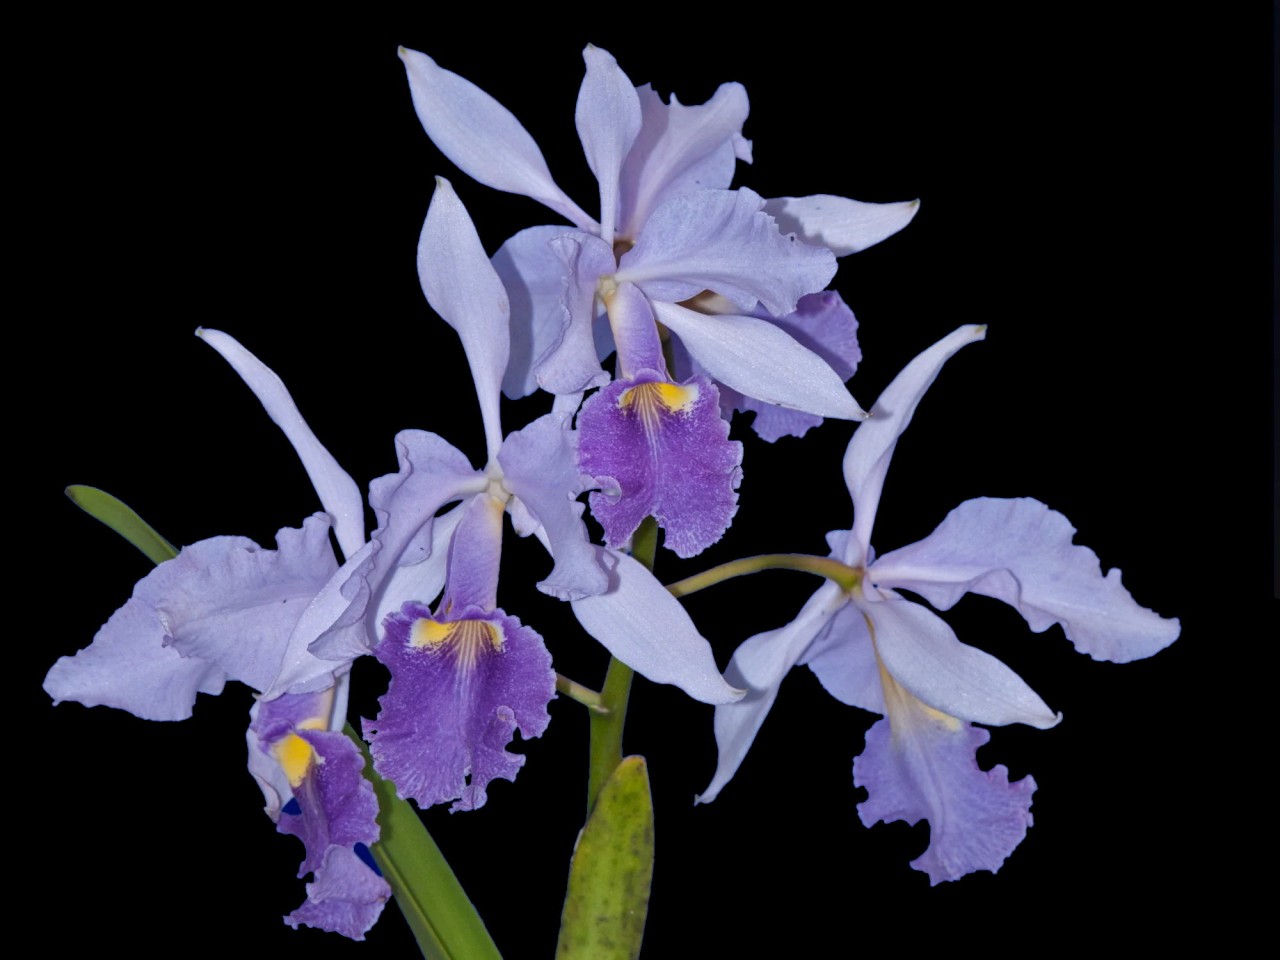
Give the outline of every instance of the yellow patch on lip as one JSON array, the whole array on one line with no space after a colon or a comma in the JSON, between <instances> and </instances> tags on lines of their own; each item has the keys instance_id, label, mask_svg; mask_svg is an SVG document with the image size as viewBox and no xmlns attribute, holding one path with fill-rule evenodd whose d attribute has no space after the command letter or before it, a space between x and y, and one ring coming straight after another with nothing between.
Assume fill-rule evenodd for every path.
<instances>
[{"instance_id":1,"label":"yellow patch on lip","mask_svg":"<svg viewBox=\"0 0 1280 960\"><path fill-rule=\"evenodd\" d=\"M294 733L291 733L274 745L273 751L276 758L293 788L297 788L305 777L311 766L315 757L313 748L306 740Z\"/></svg>"},{"instance_id":2,"label":"yellow patch on lip","mask_svg":"<svg viewBox=\"0 0 1280 960\"><path fill-rule=\"evenodd\" d=\"M646 429L652 434L658 426L663 411L670 413L682 412L695 403L699 396L699 388L695 383L684 386L669 382L653 381L636 385L622 392L617 402L620 409L637 413Z\"/></svg>"},{"instance_id":3,"label":"yellow patch on lip","mask_svg":"<svg viewBox=\"0 0 1280 960\"><path fill-rule=\"evenodd\" d=\"M441 622L424 618L415 621L410 633L410 646L419 649L423 648L438 649L447 645L454 653L460 666L471 669L485 650L500 651L503 645L502 633L497 625L483 620L466 619L450 622Z\"/></svg>"}]
</instances>

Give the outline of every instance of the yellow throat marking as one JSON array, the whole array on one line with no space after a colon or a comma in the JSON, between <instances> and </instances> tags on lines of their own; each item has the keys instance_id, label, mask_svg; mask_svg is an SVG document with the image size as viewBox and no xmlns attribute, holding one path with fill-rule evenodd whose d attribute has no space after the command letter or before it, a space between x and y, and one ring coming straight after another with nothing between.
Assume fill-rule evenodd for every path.
<instances>
[{"instance_id":1,"label":"yellow throat marking","mask_svg":"<svg viewBox=\"0 0 1280 960\"><path fill-rule=\"evenodd\" d=\"M487 650L500 651L503 645L502 633L497 625L483 620L466 619L449 622L441 622L424 618L414 623L410 633L410 646L416 649L438 650L446 647L452 651L460 666L470 669L475 665L481 653Z\"/></svg>"},{"instance_id":2,"label":"yellow throat marking","mask_svg":"<svg viewBox=\"0 0 1280 960\"><path fill-rule=\"evenodd\" d=\"M295 788L299 787L312 765L315 755L313 748L306 740L294 733L290 733L274 745L273 750L276 758L289 781L291 787Z\"/></svg>"},{"instance_id":3,"label":"yellow throat marking","mask_svg":"<svg viewBox=\"0 0 1280 960\"><path fill-rule=\"evenodd\" d=\"M669 382L655 381L638 384L628 389L619 396L618 405L621 410L633 412L638 415L647 432L652 436L658 429L663 412L676 413L686 411L699 397L699 388L695 383L684 386Z\"/></svg>"}]
</instances>

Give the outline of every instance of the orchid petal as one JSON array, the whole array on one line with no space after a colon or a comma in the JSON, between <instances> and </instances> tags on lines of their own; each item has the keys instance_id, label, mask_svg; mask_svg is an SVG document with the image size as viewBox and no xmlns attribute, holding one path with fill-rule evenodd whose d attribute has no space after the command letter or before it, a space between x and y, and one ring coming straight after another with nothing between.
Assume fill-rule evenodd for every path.
<instances>
[{"instance_id":1,"label":"orchid petal","mask_svg":"<svg viewBox=\"0 0 1280 960\"><path fill-rule=\"evenodd\" d=\"M1035 500L982 498L963 502L926 539L884 555L872 566L871 577L876 583L917 592L939 609L950 609L966 591L993 597L1016 607L1034 632L1041 632L1058 622L1077 649L1100 660L1123 662L1150 656L1172 643L1179 635L1179 623L1138 605L1122 585L1118 568L1104 576L1094 551L1072 543L1076 531L1067 518Z\"/></svg>"},{"instance_id":2,"label":"orchid petal","mask_svg":"<svg viewBox=\"0 0 1280 960\"><path fill-rule=\"evenodd\" d=\"M443 69L425 54L403 48L398 51L406 69L415 110L429 138L443 153L474 180L499 190L523 195L539 201L585 230L595 228L595 223L554 182L536 142L514 116L494 98L460 76Z\"/></svg>"},{"instance_id":3,"label":"orchid petal","mask_svg":"<svg viewBox=\"0 0 1280 960\"><path fill-rule=\"evenodd\" d=\"M1029 776L1011 784L1003 764L983 772L976 761L975 751L990 739L990 733L936 713L900 690L907 707L894 710L891 720L880 720L867 732L865 749L853 764L854 784L868 790L868 799L857 806L861 821L868 827L879 821L929 822L930 843L925 853L910 864L929 875L932 884L957 879L976 870L996 871L1021 841L1032 822L1030 808L1036 782Z\"/></svg>"},{"instance_id":4,"label":"orchid petal","mask_svg":"<svg viewBox=\"0 0 1280 960\"><path fill-rule=\"evenodd\" d=\"M453 811L475 809L486 803L488 783L497 777L513 781L525 757L505 750L517 726L525 739L542 735L549 721L546 705L555 695L555 675L541 636L500 610L470 616L433 615L427 607L411 603L386 621L387 636L374 653L391 670L392 678L376 721L363 723L377 772L395 783L399 795L416 800L421 807L454 799Z\"/></svg>"},{"instance_id":5,"label":"orchid petal","mask_svg":"<svg viewBox=\"0 0 1280 960\"><path fill-rule=\"evenodd\" d=\"M866 416L849 392L838 374L819 356L799 343L775 324L754 317L706 315L672 303L652 302L658 320L678 335L691 356L712 377L742 394L776 405L822 416L843 419L859 419Z\"/></svg>"},{"instance_id":6,"label":"orchid petal","mask_svg":"<svg viewBox=\"0 0 1280 960\"><path fill-rule=\"evenodd\" d=\"M510 306L510 354L503 381L503 393L515 400L535 391L539 387L533 373L538 362L559 343L568 322L564 300L566 283L565 264L552 248L551 241L567 233L569 228L561 226L540 226L526 229L510 237L493 256L492 263L508 294Z\"/></svg>"},{"instance_id":7,"label":"orchid petal","mask_svg":"<svg viewBox=\"0 0 1280 960\"><path fill-rule=\"evenodd\" d=\"M793 233L806 242L827 247L838 257L861 251L900 231L912 220L919 208L919 200L888 203L869 203L831 195L815 195L804 197L784 197L767 200L764 210L774 217L783 233Z\"/></svg>"},{"instance_id":8,"label":"orchid petal","mask_svg":"<svg viewBox=\"0 0 1280 960\"><path fill-rule=\"evenodd\" d=\"M619 180L623 163L641 128L641 110L636 90L609 52L589 44L583 51L586 71L577 102L575 116L576 125L588 163L599 184L601 238L612 246L618 217Z\"/></svg>"},{"instance_id":9,"label":"orchid petal","mask_svg":"<svg viewBox=\"0 0 1280 960\"><path fill-rule=\"evenodd\" d=\"M449 545L463 515L463 511L460 506L432 520L430 539L426 543L410 548L425 556L419 561L406 556L391 574L384 587L374 618L375 624L381 624L389 614L398 612L404 604L411 601L426 605L433 604L445 586Z\"/></svg>"},{"instance_id":10,"label":"orchid petal","mask_svg":"<svg viewBox=\"0 0 1280 960\"><path fill-rule=\"evenodd\" d=\"M439 177L418 244L418 271L425 296L434 310L459 334L471 369L481 410L490 460L501 446L502 434L499 413L499 395L510 352L510 307L506 291L482 246L472 220L447 180Z\"/></svg>"},{"instance_id":11,"label":"orchid petal","mask_svg":"<svg viewBox=\"0 0 1280 960\"><path fill-rule=\"evenodd\" d=\"M927 706L959 719L993 725L1021 723L1047 730L1061 720L1022 679L994 656L960 642L945 621L921 605L890 595L879 601L864 600L857 603L871 623L872 635L881 661L891 678Z\"/></svg>"},{"instance_id":12,"label":"orchid petal","mask_svg":"<svg viewBox=\"0 0 1280 960\"><path fill-rule=\"evenodd\" d=\"M226 359L258 398L269 416L282 430L300 458L325 511L333 518L335 534L345 557L354 554L365 542L364 517L364 501L354 480L340 466L307 425L282 380L270 369L232 337L218 330L199 328L195 333Z\"/></svg>"},{"instance_id":13,"label":"orchid petal","mask_svg":"<svg viewBox=\"0 0 1280 960\"><path fill-rule=\"evenodd\" d=\"M671 198L652 213L634 247L620 258L617 282L630 281L640 286L651 299L678 302L709 289L727 298L747 312L759 302L773 315L792 313L802 295L823 289L835 274L836 262L830 251L781 234L772 218L763 211L763 199L744 188L735 191L704 190Z\"/></svg>"},{"instance_id":14,"label":"orchid petal","mask_svg":"<svg viewBox=\"0 0 1280 960\"><path fill-rule=\"evenodd\" d=\"M849 603L837 611L798 661L810 668L827 692L843 703L879 714L886 713L881 674L866 617L857 605Z\"/></svg>"},{"instance_id":15,"label":"orchid petal","mask_svg":"<svg viewBox=\"0 0 1280 960\"><path fill-rule=\"evenodd\" d=\"M570 416L554 413L546 415L507 437L498 456L507 488L546 532L555 566L550 576L538 584L539 590L563 600L573 600L602 593L608 588L608 578L597 557L581 517L584 507L573 498L594 485L577 469L577 435L572 429Z\"/></svg>"},{"instance_id":16,"label":"orchid petal","mask_svg":"<svg viewBox=\"0 0 1280 960\"><path fill-rule=\"evenodd\" d=\"M598 548L602 565L611 571L609 592L571 602L572 609L583 628L614 656L655 683L672 683L698 701L715 704L731 702L740 698L743 692L728 685L718 671L709 643L701 636L684 608L646 568L631 557L617 551Z\"/></svg>"},{"instance_id":17,"label":"orchid petal","mask_svg":"<svg viewBox=\"0 0 1280 960\"><path fill-rule=\"evenodd\" d=\"M457 509L463 513L449 547L445 590L438 609L455 617L460 616L462 611L476 609L487 613L497 607L497 591L502 548L502 522L505 511L503 501L487 492L471 497Z\"/></svg>"},{"instance_id":18,"label":"orchid petal","mask_svg":"<svg viewBox=\"0 0 1280 960\"><path fill-rule=\"evenodd\" d=\"M745 88L738 83L723 83L709 101L700 105L682 105L673 95L669 106L647 85L637 88L643 123L621 173L622 211L619 221L623 233L633 238L640 233L653 210L669 198L699 189L724 189L729 187L738 159L751 162L750 143L740 135L750 108Z\"/></svg>"},{"instance_id":19,"label":"orchid petal","mask_svg":"<svg viewBox=\"0 0 1280 960\"><path fill-rule=\"evenodd\" d=\"M787 673L800 659L811 642L827 625L843 601L838 587L828 581L812 595L795 619L784 627L754 635L742 643L735 652L726 673L726 681L747 691L739 701L716 706L714 724L718 752L717 769L706 790L694 799L696 803L712 802L736 773L773 704L782 681Z\"/></svg>"},{"instance_id":20,"label":"orchid petal","mask_svg":"<svg viewBox=\"0 0 1280 960\"><path fill-rule=\"evenodd\" d=\"M42 686L56 704L71 700L89 707L103 705L125 710L145 720L181 720L190 717L197 693L220 694L224 686L227 674L214 662L184 657L167 644L168 636L152 604L135 596L118 609L98 632L91 644L72 656L61 657L50 670ZM167 566L161 563L148 577ZM165 571L161 577L174 576L174 571Z\"/></svg>"},{"instance_id":21,"label":"orchid petal","mask_svg":"<svg viewBox=\"0 0 1280 960\"><path fill-rule=\"evenodd\" d=\"M897 441L909 423L918 404L945 362L963 346L985 338L986 326L969 326L959 328L914 358L895 378L872 407L870 418L858 427L847 449L843 463L845 481L854 502L854 525L844 562L858 566L864 563L885 478Z\"/></svg>"},{"instance_id":22,"label":"orchid petal","mask_svg":"<svg viewBox=\"0 0 1280 960\"><path fill-rule=\"evenodd\" d=\"M581 233L561 235L551 241L552 252L560 259L564 283L562 298L564 322L555 341L535 364L537 383L546 391L557 394L580 392L609 382L609 376L601 367L593 333L598 278L613 271L615 263L611 249L600 238Z\"/></svg>"}]
</instances>

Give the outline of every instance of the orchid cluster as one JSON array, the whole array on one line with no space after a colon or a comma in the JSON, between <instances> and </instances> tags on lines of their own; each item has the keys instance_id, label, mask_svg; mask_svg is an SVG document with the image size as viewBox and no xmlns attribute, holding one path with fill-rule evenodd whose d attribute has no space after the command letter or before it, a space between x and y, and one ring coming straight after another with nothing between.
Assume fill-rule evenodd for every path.
<instances>
[{"instance_id":1,"label":"orchid cluster","mask_svg":"<svg viewBox=\"0 0 1280 960\"><path fill-rule=\"evenodd\" d=\"M1034 781L979 767L975 752L990 736L979 724L1053 727L1062 717L994 656L961 642L940 616L968 592L1000 599L1018 611L1036 633L1058 624L1078 650L1100 660L1147 658L1177 639L1180 625L1138 605L1060 515L1034 499L968 499L922 541L878 555L872 545L874 521L894 448L944 363L987 331L970 323L920 352L865 412L845 386L862 360L854 314L830 285L839 261L908 226L917 203L870 204L835 196L765 198L732 182L739 163L751 163L746 91L726 82L703 104L689 106L632 83L609 53L589 45L574 121L600 196L594 218L558 187L536 142L506 107L423 53L401 50L415 107L427 135L461 172L483 185L538 200L563 222L524 228L489 255L452 184L438 177L417 252L425 300L462 341L483 421L485 463L477 465L435 433L407 429L394 438L398 469L361 489L314 434L278 376L226 332L197 333L232 366L299 454L323 510L278 533L274 550L227 535L198 541L155 566L84 650L53 665L44 686L54 700L112 706L150 720L188 719L198 693L218 694L231 679L256 691L247 731L248 765L278 830L303 839L306 900L284 919L362 939L397 888L381 872L384 839L374 782L389 782L400 799L465 811L484 806L494 779L515 780L525 758L507 749L514 736L541 737L557 690L613 721L593 727L592 803L618 761L630 670L712 706L719 762L698 802L712 802L743 764L789 670L806 664L837 700L879 715L853 768L862 822L928 820L930 845L912 864L934 884L1001 867L1030 826ZM830 556L774 555L737 560L668 586L654 575L653 538L684 559L723 539L738 515L744 444L729 438L739 413L766 442L805 435L828 419L857 421L842 464L854 523L829 534ZM678 598L733 576L779 568L808 570L825 581L786 625L744 638L724 670ZM537 538L548 554L536 587L570 606L579 623L614 659L602 692L559 676L536 626L499 606L499 581L530 574L503 564L504 516L517 536ZM377 716L361 720L369 765L346 715L352 663L372 655L391 673ZM549 412L504 433L500 397L518 398L547 393ZM593 543L586 510L603 534Z\"/></svg>"}]
</instances>

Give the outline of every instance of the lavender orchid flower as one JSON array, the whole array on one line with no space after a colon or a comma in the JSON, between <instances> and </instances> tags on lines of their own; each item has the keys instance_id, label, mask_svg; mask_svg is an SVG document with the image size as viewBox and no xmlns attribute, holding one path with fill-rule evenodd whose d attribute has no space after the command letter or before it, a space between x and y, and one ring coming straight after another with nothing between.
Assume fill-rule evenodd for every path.
<instances>
[{"instance_id":1,"label":"lavender orchid flower","mask_svg":"<svg viewBox=\"0 0 1280 960\"><path fill-rule=\"evenodd\" d=\"M741 702L716 708L715 729L719 752L718 770L700 801L712 801L735 774L774 700L783 677L796 663L808 665L833 697L884 716L868 732L865 751L854 762L854 782L870 795L858 808L862 822L928 819L931 829L930 847L911 865L927 873L934 884L980 870L996 871L1022 838L1031 822L1032 777L1009 784L1003 765L983 772L974 755L990 734L971 725L1023 723L1047 729L1061 720L1017 675L994 657L960 642L945 622L928 608L899 596L898 589L916 592L940 610L950 609L966 591L993 597L1011 604L1037 633L1058 622L1076 648L1098 659L1122 662L1150 656L1176 640L1180 625L1139 606L1122 586L1118 569L1103 576L1095 553L1071 542L1075 532L1066 518L1033 499L979 499L963 502L924 540L873 559L870 538L883 483L896 443L944 362L963 346L985 337L984 327L963 327L913 359L884 392L867 420L855 433L844 459L844 474L854 505L854 527L828 535L834 557L850 568L850 590L826 582L787 626L750 637L734 654L727 678L750 691Z\"/></svg>"},{"instance_id":2,"label":"lavender orchid flower","mask_svg":"<svg viewBox=\"0 0 1280 960\"><path fill-rule=\"evenodd\" d=\"M309 429L278 376L232 338L217 330L198 333L232 364L283 430L300 457L327 512L308 518L301 529L283 528L277 535L277 550L265 550L243 537L218 537L194 543L139 581L130 600L108 620L89 647L54 664L44 684L53 699L118 707L146 719L173 720L189 718L197 692L219 694L227 680L239 680L259 692L248 733L249 769L263 790L267 810L280 832L300 836L307 850L298 876L314 874L305 903L284 919L293 927L303 924L361 939L378 917L391 891L374 866L366 846L378 840L377 803L357 746L341 731L345 722L349 659L325 660L308 649L343 613L343 586L370 551L364 540L363 504L356 486ZM348 560L340 567L328 540L331 528Z\"/></svg>"},{"instance_id":3,"label":"lavender orchid flower","mask_svg":"<svg viewBox=\"0 0 1280 960\"><path fill-rule=\"evenodd\" d=\"M830 196L767 202L749 190L728 191L736 159L750 160L749 144L740 136L748 105L740 84L724 84L708 103L695 107L664 103L648 86L635 88L608 53L590 45L575 117L583 147L600 187L600 222L591 219L556 186L535 143L514 117L487 94L420 53L402 50L416 109L427 133L446 155L481 183L538 199L577 227L533 227L511 238L493 259L514 300L512 361L503 381L507 394L520 397L538 387L567 396L610 382L599 360L616 349L619 382L587 401L580 424L584 468L612 492L592 495L592 507L611 547L624 544L645 516L654 515L667 532L667 546L689 557L719 539L736 509L741 451L719 421L719 384L755 401L810 417L858 418L864 415L842 384L857 358L829 364L830 349L814 351L800 339L843 340L836 334L797 339L779 318L792 316L802 296L821 290L835 273L835 256L828 247L781 233L768 207L811 240L828 240L846 252L892 233L914 215L914 205L863 205ZM676 383L658 343L658 321L697 362L696 374ZM608 328L596 324L602 306ZM717 309L701 308L712 297Z\"/></svg>"},{"instance_id":4,"label":"lavender orchid flower","mask_svg":"<svg viewBox=\"0 0 1280 960\"><path fill-rule=\"evenodd\" d=\"M504 750L517 726L525 737L539 736L549 721L545 706L554 695L554 676L542 638L496 605L503 515L509 511L518 534L537 534L555 561L551 574L538 585L545 593L573 602L580 618L611 652L654 680L676 683L698 699L722 703L738 695L720 676L708 646L686 618L667 637L665 650L655 652L636 610L651 607L660 620L673 621L680 605L655 581L636 575L634 562L590 545L575 497L592 485L577 466L577 438L565 411L553 411L504 439L499 418L500 386L509 351L508 298L466 211L447 181L438 180L419 245L419 271L427 301L460 335L476 386L489 458L484 470L475 470L461 453L435 434L406 430L397 437L401 469L372 483L369 497L380 523L372 538L376 548L360 571L352 609L362 617L320 639L315 651L330 657L358 655L367 643L368 625L384 624L386 637L372 652L393 671L378 719L366 724L376 769L422 806L455 799L454 809L472 809L485 803L487 784L495 778L513 779L524 758ZM460 505L438 517L437 513L455 501ZM427 605L444 592L434 611Z\"/></svg>"}]
</instances>

